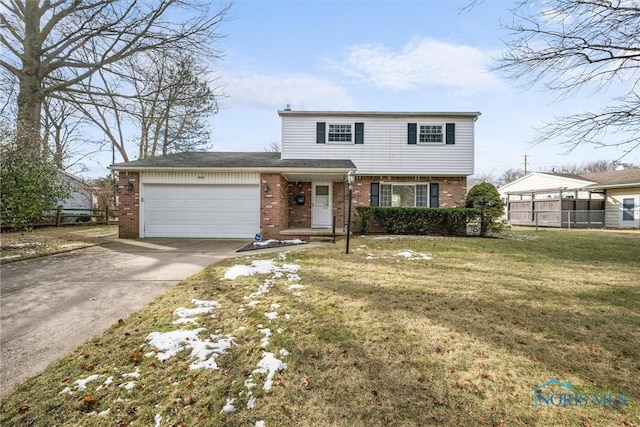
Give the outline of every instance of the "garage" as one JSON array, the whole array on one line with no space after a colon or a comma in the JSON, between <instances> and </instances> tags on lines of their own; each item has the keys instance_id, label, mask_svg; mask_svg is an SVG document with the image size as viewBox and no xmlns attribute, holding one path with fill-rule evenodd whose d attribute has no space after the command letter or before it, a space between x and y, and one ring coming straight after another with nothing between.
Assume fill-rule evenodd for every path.
<instances>
[{"instance_id":1,"label":"garage","mask_svg":"<svg viewBox=\"0 0 640 427\"><path fill-rule=\"evenodd\" d=\"M146 184L141 189L142 237L179 237L202 238L253 238L260 229L260 197L259 186L254 184Z\"/></svg>"}]
</instances>

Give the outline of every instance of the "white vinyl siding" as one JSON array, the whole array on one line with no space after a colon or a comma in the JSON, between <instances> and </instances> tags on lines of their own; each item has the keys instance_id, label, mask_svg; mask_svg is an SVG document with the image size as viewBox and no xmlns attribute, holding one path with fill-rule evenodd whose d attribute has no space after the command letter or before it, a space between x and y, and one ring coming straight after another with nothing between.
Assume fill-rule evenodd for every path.
<instances>
[{"instance_id":1,"label":"white vinyl siding","mask_svg":"<svg viewBox=\"0 0 640 427\"><path fill-rule=\"evenodd\" d=\"M605 227L622 227L622 225L640 227L640 220L636 220L632 225L629 221L626 225L621 223L621 213L623 200L631 198L634 199L634 218L640 218L640 208L639 204L640 198L640 187L636 188L612 189L606 189L605 218Z\"/></svg>"},{"instance_id":2,"label":"white vinyl siding","mask_svg":"<svg viewBox=\"0 0 640 427\"><path fill-rule=\"evenodd\" d=\"M470 117L455 117L451 116L435 117L341 117L341 122L329 116L282 116L282 159L351 159L356 166L359 174L384 175L426 175L449 176L472 175L474 170L474 119ZM326 122L326 124L364 122L364 144L316 144L316 122ZM428 125L430 124L443 126L443 123L455 123L456 127L455 144L407 144L407 123L417 123Z\"/></svg>"}]
</instances>

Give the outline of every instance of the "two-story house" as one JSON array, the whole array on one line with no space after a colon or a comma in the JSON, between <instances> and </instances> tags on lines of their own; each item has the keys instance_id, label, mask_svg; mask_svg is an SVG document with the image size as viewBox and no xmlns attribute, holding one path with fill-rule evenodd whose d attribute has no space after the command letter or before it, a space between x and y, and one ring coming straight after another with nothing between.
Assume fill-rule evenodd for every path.
<instances>
[{"instance_id":1,"label":"two-story house","mask_svg":"<svg viewBox=\"0 0 640 427\"><path fill-rule=\"evenodd\" d=\"M474 172L474 125L480 112L372 112L294 111L288 107L278 112L282 122L281 153L261 152L198 152L180 153L117 164L112 166L120 175L120 237L164 237L252 238L259 233L265 238L304 237L314 230L331 228L335 219L337 229L345 228L348 197L346 177L350 169L356 172L353 194L353 205L437 207L463 206L467 189L467 177Z\"/></svg>"}]
</instances>

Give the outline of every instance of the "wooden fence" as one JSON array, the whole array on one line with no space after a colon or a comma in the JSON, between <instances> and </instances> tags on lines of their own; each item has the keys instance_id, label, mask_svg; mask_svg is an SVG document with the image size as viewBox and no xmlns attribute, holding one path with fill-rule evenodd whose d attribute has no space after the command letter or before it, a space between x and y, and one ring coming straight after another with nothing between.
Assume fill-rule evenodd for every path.
<instances>
[{"instance_id":1,"label":"wooden fence","mask_svg":"<svg viewBox=\"0 0 640 427\"><path fill-rule=\"evenodd\" d=\"M66 208L59 206L57 210L48 212L43 217L43 225L52 225L59 226L73 224L80 224L84 223L89 224L109 224L117 222L118 219L116 210L110 210L109 208L101 209L71 208Z\"/></svg>"}]
</instances>

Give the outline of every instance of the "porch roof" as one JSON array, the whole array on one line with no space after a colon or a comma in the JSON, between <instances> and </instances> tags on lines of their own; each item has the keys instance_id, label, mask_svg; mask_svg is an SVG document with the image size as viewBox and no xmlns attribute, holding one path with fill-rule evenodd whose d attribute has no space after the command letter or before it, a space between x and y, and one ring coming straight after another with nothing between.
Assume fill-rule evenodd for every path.
<instances>
[{"instance_id":1,"label":"porch roof","mask_svg":"<svg viewBox=\"0 0 640 427\"><path fill-rule=\"evenodd\" d=\"M350 160L337 159L280 159L280 153L270 152L185 152L114 164L111 169L121 171L236 171L271 172L282 173L287 179L291 177L314 176L342 176L355 167L354 163Z\"/></svg>"}]
</instances>

